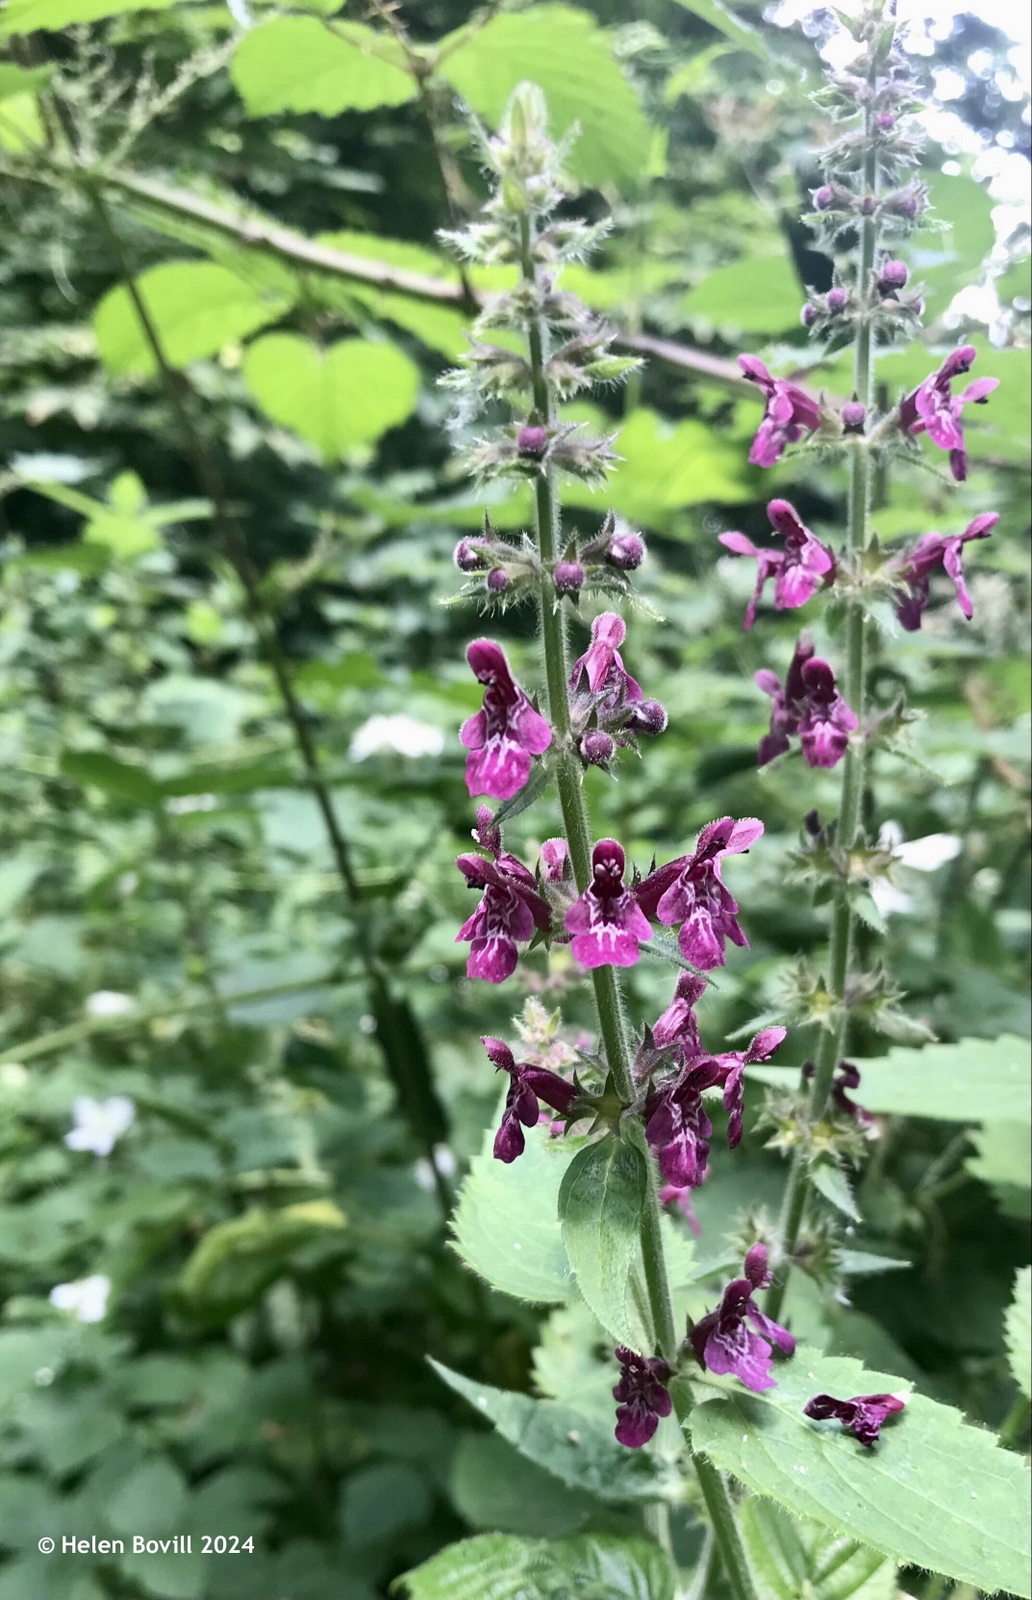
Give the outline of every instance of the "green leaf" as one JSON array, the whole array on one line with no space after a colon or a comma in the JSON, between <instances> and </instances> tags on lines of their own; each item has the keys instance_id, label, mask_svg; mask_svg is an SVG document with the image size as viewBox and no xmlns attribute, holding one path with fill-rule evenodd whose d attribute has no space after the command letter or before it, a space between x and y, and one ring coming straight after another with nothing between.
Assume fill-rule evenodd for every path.
<instances>
[{"instance_id":1,"label":"green leaf","mask_svg":"<svg viewBox=\"0 0 1032 1600\"><path fill-rule=\"evenodd\" d=\"M474 1160L463 1183L453 1221L455 1249L467 1265L493 1287L509 1295L536 1304L560 1304L579 1297L561 1234L558 1210L559 1188L574 1151L571 1143L550 1139L546 1128L527 1129L525 1153L509 1165L493 1158L494 1127L487 1130L481 1152Z\"/></svg>"},{"instance_id":2,"label":"green leaf","mask_svg":"<svg viewBox=\"0 0 1032 1600\"><path fill-rule=\"evenodd\" d=\"M804 1593L816 1600L896 1600L897 1592L897 1563L858 1545L850 1546L817 1524L789 1516L772 1501L746 1498L738 1508L739 1523L758 1589L758 1600L797 1600Z\"/></svg>"},{"instance_id":3,"label":"green leaf","mask_svg":"<svg viewBox=\"0 0 1032 1600\"><path fill-rule=\"evenodd\" d=\"M451 1467L450 1494L456 1510L475 1529L554 1538L577 1531L597 1507L595 1502L581 1491L565 1487L550 1473L531 1462L497 1434L470 1433L461 1438Z\"/></svg>"},{"instance_id":4,"label":"green leaf","mask_svg":"<svg viewBox=\"0 0 1032 1600\"><path fill-rule=\"evenodd\" d=\"M332 117L345 110L364 111L383 106L397 106L415 97L415 79L403 68L404 57L392 39L358 23L336 21L331 25L314 18L280 17L243 35L231 67L231 77L251 117L262 117L281 112L315 112Z\"/></svg>"},{"instance_id":5,"label":"green leaf","mask_svg":"<svg viewBox=\"0 0 1032 1600\"><path fill-rule=\"evenodd\" d=\"M852 1357L828 1357L801 1345L791 1360L777 1364L777 1386L756 1395L728 1380L707 1379L725 1392L720 1399L706 1401L690 1413L691 1444L755 1492L773 1498L796 1516L809 1518L900 1561L928 1568L992 1592L1002 1587L1029 1600L1029 1530L1027 1514L1027 1469L1018 1457L999 1448L992 1434L966 1424L960 1412L912 1393L903 1412L883 1428L879 1444L869 1451L837 1424L816 1424L803 1416L803 1405L817 1392L845 1398L867 1393L899 1391L906 1386L893 1376L867 1370Z\"/></svg>"},{"instance_id":6,"label":"green leaf","mask_svg":"<svg viewBox=\"0 0 1032 1600\"><path fill-rule=\"evenodd\" d=\"M631 1304L631 1276L639 1257L641 1221L648 1179L644 1154L637 1147L616 1139L608 1139L583 1147L572 1160L559 1191L559 1211L563 1241L583 1299L615 1340L642 1351L648 1341L640 1317Z\"/></svg>"},{"instance_id":7,"label":"green leaf","mask_svg":"<svg viewBox=\"0 0 1032 1600\"><path fill-rule=\"evenodd\" d=\"M1005 1213L1023 1220L1028 1218L1032 1204L1032 1155L1027 1124L991 1122L972 1133L971 1138L977 1153L965 1161L966 1170L991 1188L999 1206Z\"/></svg>"},{"instance_id":8,"label":"green leaf","mask_svg":"<svg viewBox=\"0 0 1032 1600\"><path fill-rule=\"evenodd\" d=\"M157 1455L136 1466L115 1492L106 1507L106 1517L118 1535L139 1533L150 1538L160 1537L174 1530L182 1519L187 1497L187 1484L180 1471L167 1456Z\"/></svg>"},{"instance_id":9,"label":"green leaf","mask_svg":"<svg viewBox=\"0 0 1032 1600\"><path fill-rule=\"evenodd\" d=\"M30 68L22 68L10 62L0 61L0 102L12 97L24 94L34 94L36 90L46 85L55 69L53 65Z\"/></svg>"},{"instance_id":10,"label":"green leaf","mask_svg":"<svg viewBox=\"0 0 1032 1600\"><path fill-rule=\"evenodd\" d=\"M430 1365L451 1388L468 1400L479 1415L493 1423L498 1432L523 1455L571 1487L584 1490L607 1502L646 1501L661 1498L664 1491L660 1463L649 1451L629 1451L615 1441L612 1422L605 1423L562 1404L496 1388L470 1380L431 1359Z\"/></svg>"},{"instance_id":11,"label":"green leaf","mask_svg":"<svg viewBox=\"0 0 1032 1600\"><path fill-rule=\"evenodd\" d=\"M603 512L610 506L634 523L661 529L669 525L673 512L715 500L729 505L748 501L755 491L748 486L743 451L731 440L717 438L706 424L692 417L674 425L648 407L638 407L626 419L616 444L620 459L608 483L597 492L574 480L563 495L569 504ZM569 420L587 420L586 436L611 430L605 418L591 406L579 405L566 408Z\"/></svg>"},{"instance_id":12,"label":"green leaf","mask_svg":"<svg viewBox=\"0 0 1032 1600\"><path fill-rule=\"evenodd\" d=\"M21 34L40 30L57 31L72 25L94 21L129 11L159 10L170 8L177 0L8 0L7 6L0 18L0 33Z\"/></svg>"},{"instance_id":13,"label":"green leaf","mask_svg":"<svg viewBox=\"0 0 1032 1600\"><path fill-rule=\"evenodd\" d=\"M756 30L742 22L717 0L676 0L682 7L717 30L739 47L768 60L772 53L768 39L760 37Z\"/></svg>"},{"instance_id":14,"label":"green leaf","mask_svg":"<svg viewBox=\"0 0 1032 1600\"><path fill-rule=\"evenodd\" d=\"M951 1044L929 1045L919 1049L898 1048L881 1057L858 1061L862 1082L855 1096L866 1109L876 1113L964 1122L1016 1122L1027 1126L1032 1118L1028 1089L1029 1041L1013 1036L1003 1036L994 1040L972 1038ZM746 1068L749 1075L762 1082L784 1088L796 1088L799 1074L793 1069L759 1066Z\"/></svg>"},{"instance_id":15,"label":"green leaf","mask_svg":"<svg viewBox=\"0 0 1032 1600\"><path fill-rule=\"evenodd\" d=\"M763 257L748 257L713 272L685 297L681 307L688 319L704 321L721 330L736 330L747 333L778 333L797 326L804 290L791 259L785 254Z\"/></svg>"},{"instance_id":16,"label":"green leaf","mask_svg":"<svg viewBox=\"0 0 1032 1600\"><path fill-rule=\"evenodd\" d=\"M222 1306L244 1304L256 1297L284 1268L293 1254L308 1244L341 1234L346 1226L346 1217L330 1200L314 1200L272 1211L256 1208L208 1230L182 1268L179 1282L183 1293L189 1300Z\"/></svg>"},{"instance_id":17,"label":"green leaf","mask_svg":"<svg viewBox=\"0 0 1032 1600\"><path fill-rule=\"evenodd\" d=\"M120 760L101 751L64 751L60 756L60 770L62 775L84 786L92 786L100 789L107 795L150 807L161 804L162 787L141 767Z\"/></svg>"},{"instance_id":18,"label":"green leaf","mask_svg":"<svg viewBox=\"0 0 1032 1600\"><path fill-rule=\"evenodd\" d=\"M848 1179L843 1171L833 1163L819 1162L810 1169L810 1179L812 1184L829 1202L853 1221L861 1221L861 1216Z\"/></svg>"},{"instance_id":19,"label":"green leaf","mask_svg":"<svg viewBox=\"0 0 1032 1600\"><path fill-rule=\"evenodd\" d=\"M408 1463L394 1461L371 1464L350 1475L344 1482L341 1498L341 1529L345 1544L349 1549L357 1550L388 1541L405 1529L419 1526L428 1520L433 1506L433 1498L424 1474Z\"/></svg>"},{"instance_id":20,"label":"green leaf","mask_svg":"<svg viewBox=\"0 0 1032 1600\"><path fill-rule=\"evenodd\" d=\"M1014 1297L1006 1315L1005 1327L1007 1350L1013 1376L1021 1391L1027 1399L1032 1400L1032 1267L1025 1267L1018 1271L1015 1281Z\"/></svg>"},{"instance_id":21,"label":"green leaf","mask_svg":"<svg viewBox=\"0 0 1032 1600\"><path fill-rule=\"evenodd\" d=\"M981 278L996 237L992 214L994 203L987 186L966 175L951 175L935 170L926 173L932 210L928 225L913 255L914 280L921 284L929 323L946 311L959 290Z\"/></svg>"},{"instance_id":22,"label":"green leaf","mask_svg":"<svg viewBox=\"0 0 1032 1600\"><path fill-rule=\"evenodd\" d=\"M392 1588L414 1600L554 1600L577 1594L587 1600L674 1600L674 1573L664 1552L642 1539L629 1539L599 1534L539 1543L500 1534L485 1534L450 1546L397 1580Z\"/></svg>"},{"instance_id":23,"label":"green leaf","mask_svg":"<svg viewBox=\"0 0 1032 1600\"><path fill-rule=\"evenodd\" d=\"M150 313L170 364L176 368L215 354L226 344L239 339L282 316L292 302L281 280L259 291L223 266L208 262L173 262L149 269L136 279L137 288ZM157 368L127 288L119 286L106 293L94 313L94 329L101 358L114 376L151 375Z\"/></svg>"},{"instance_id":24,"label":"green leaf","mask_svg":"<svg viewBox=\"0 0 1032 1600\"><path fill-rule=\"evenodd\" d=\"M499 14L476 32L454 34L441 41L441 72L480 116L497 128L512 90L523 80L531 80L542 88L548 103L553 136L565 134L576 122L581 133L567 163L572 173L587 184L602 187L614 184L626 192L639 186L649 160L650 131L634 91L613 56L608 40L589 13L567 5L543 4L518 14Z\"/></svg>"},{"instance_id":25,"label":"green leaf","mask_svg":"<svg viewBox=\"0 0 1032 1600\"><path fill-rule=\"evenodd\" d=\"M294 334L270 334L251 345L244 360L244 378L259 405L274 421L292 430L315 445L327 466L335 462L356 446L371 443L410 415L419 393L419 369L394 345L355 339L340 340L326 351Z\"/></svg>"}]
</instances>

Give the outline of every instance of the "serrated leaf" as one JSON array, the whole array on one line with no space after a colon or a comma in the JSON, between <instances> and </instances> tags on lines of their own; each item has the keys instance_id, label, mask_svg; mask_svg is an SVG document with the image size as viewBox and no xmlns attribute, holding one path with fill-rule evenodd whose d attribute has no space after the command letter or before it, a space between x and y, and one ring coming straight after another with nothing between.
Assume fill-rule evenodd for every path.
<instances>
[{"instance_id":1,"label":"serrated leaf","mask_svg":"<svg viewBox=\"0 0 1032 1600\"><path fill-rule=\"evenodd\" d=\"M280 17L248 32L240 41L231 69L232 79L251 117L262 117L284 111L317 113L332 117L345 110L365 111L384 106L397 106L415 97L415 81L403 66L404 58L390 37L357 23L336 21L331 26L315 18Z\"/></svg>"},{"instance_id":2,"label":"serrated leaf","mask_svg":"<svg viewBox=\"0 0 1032 1600\"><path fill-rule=\"evenodd\" d=\"M461 1437L451 1466L449 1493L455 1508L470 1526L480 1530L536 1536L559 1537L578 1531L597 1508L596 1502L582 1491L568 1488L542 1468L531 1462L496 1433L470 1433Z\"/></svg>"},{"instance_id":3,"label":"serrated leaf","mask_svg":"<svg viewBox=\"0 0 1032 1600\"><path fill-rule=\"evenodd\" d=\"M247 386L269 418L311 442L329 466L356 446L370 444L410 415L419 393L419 369L394 345L355 338L339 340L326 350L294 334L270 334L253 343L247 351L243 371Z\"/></svg>"},{"instance_id":4,"label":"serrated leaf","mask_svg":"<svg viewBox=\"0 0 1032 1600\"><path fill-rule=\"evenodd\" d=\"M549 785L553 774L551 766L545 762L537 761L527 782L516 794L502 804L494 814L494 824L498 825L520 814L536 801Z\"/></svg>"},{"instance_id":5,"label":"serrated leaf","mask_svg":"<svg viewBox=\"0 0 1032 1600\"><path fill-rule=\"evenodd\" d=\"M171 366L178 367L215 354L227 343L244 337L283 315L294 297L281 281L258 290L229 269L210 262L171 262L150 269L136 278L136 286L150 313ZM149 375L156 370L154 358L127 289L122 285L107 292L94 313L94 329L102 361L115 376Z\"/></svg>"},{"instance_id":6,"label":"serrated leaf","mask_svg":"<svg viewBox=\"0 0 1032 1600\"><path fill-rule=\"evenodd\" d=\"M1028 1088L1029 1066L1029 1041L1013 1036L1003 1036L995 1040L973 1038L950 1044L928 1045L920 1049L895 1048L882 1057L857 1061L862 1077L855 1099L871 1112L963 1122L1014 1122L1028 1125L1032 1117ZM797 1088L798 1074L792 1069L758 1066L746 1068L751 1078L781 1088Z\"/></svg>"},{"instance_id":7,"label":"serrated leaf","mask_svg":"<svg viewBox=\"0 0 1032 1600\"><path fill-rule=\"evenodd\" d=\"M521 13L494 16L485 26L464 36L463 30L441 41L441 73L483 118L497 128L512 90L523 80L532 80L545 92L553 136L562 136L576 123L581 131L567 162L572 173L586 183L602 187L614 184L626 191L634 190L644 176L650 153L650 131L634 91L615 60L607 37L587 12L562 4L541 4Z\"/></svg>"},{"instance_id":8,"label":"serrated leaf","mask_svg":"<svg viewBox=\"0 0 1032 1600\"><path fill-rule=\"evenodd\" d=\"M836 1261L844 1276L864 1276L875 1275L886 1271L906 1269L913 1264L908 1260L881 1255L861 1250L839 1249L836 1253Z\"/></svg>"},{"instance_id":9,"label":"serrated leaf","mask_svg":"<svg viewBox=\"0 0 1032 1600\"><path fill-rule=\"evenodd\" d=\"M612 1427L567 1405L477 1383L431 1359L430 1364L440 1377L526 1457L571 1487L582 1489L607 1502L648 1501L663 1497L664 1483L658 1459L647 1450L630 1451L616 1442Z\"/></svg>"},{"instance_id":10,"label":"serrated leaf","mask_svg":"<svg viewBox=\"0 0 1032 1600\"><path fill-rule=\"evenodd\" d=\"M534 1541L498 1534L487 1534L453 1544L394 1582L391 1591L409 1596L409 1600L559 1600L559 1596L580 1595L586 1600L674 1600L674 1572L664 1551L642 1539L596 1534L549 1541Z\"/></svg>"},{"instance_id":11,"label":"serrated leaf","mask_svg":"<svg viewBox=\"0 0 1032 1600\"><path fill-rule=\"evenodd\" d=\"M853 1221L861 1221L861 1215L848 1180L844 1172L834 1164L826 1162L819 1162L810 1169L810 1179L812 1184L829 1202Z\"/></svg>"},{"instance_id":12,"label":"serrated leaf","mask_svg":"<svg viewBox=\"0 0 1032 1600\"><path fill-rule=\"evenodd\" d=\"M1032 1267L1025 1267L1016 1274L1014 1296L1006 1315L1005 1328L1007 1349L1012 1373L1025 1398L1032 1400Z\"/></svg>"},{"instance_id":13,"label":"serrated leaf","mask_svg":"<svg viewBox=\"0 0 1032 1600\"><path fill-rule=\"evenodd\" d=\"M990 1122L970 1135L976 1153L965 1161L966 1171L990 1187L1000 1208L1010 1215L1026 1220L1032 1206L1032 1152L1029 1145L1029 1128L1023 1124Z\"/></svg>"},{"instance_id":14,"label":"serrated leaf","mask_svg":"<svg viewBox=\"0 0 1032 1600\"><path fill-rule=\"evenodd\" d=\"M637 1147L614 1138L582 1147L569 1166L559 1192L559 1211L563 1241L583 1299L615 1341L643 1351L648 1336L631 1299L631 1277L640 1253L640 1230L648 1177L644 1154Z\"/></svg>"},{"instance_id":15,"label":"serrated leaf","mask_svg":"<svg viewBox=\"0 0 1032 1600\"><path fill-rule=\"evenodd\" d=\"M733 1380L707 1379L726 1393L693 1409L689 1425L693 1446L756 1493L769 1496L797 1516L810 1518L901 1562L922 1566L993 1592L1001 1587L1029 1600L1028 1474L1020 1458L999 1448L992 1434L967 1424L960 1412L912 1393L903 1412L883 1428L879 1443L869 1451L837 1424L813 1423L803 1415L803 1406L817 1392L843 1398L877 1392L898 1392L908 1387L894 1376L867 1370L853 1358L827 1356L801 1345L791 1360L778 1364L776 1386L759 1395L734 1385Z\"/></svg>"}]
</instances>

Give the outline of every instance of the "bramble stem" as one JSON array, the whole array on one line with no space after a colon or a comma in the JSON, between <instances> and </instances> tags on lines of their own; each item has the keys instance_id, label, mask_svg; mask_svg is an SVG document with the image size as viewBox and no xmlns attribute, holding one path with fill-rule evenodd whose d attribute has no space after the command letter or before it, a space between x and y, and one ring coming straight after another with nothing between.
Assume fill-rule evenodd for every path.
<instances>
[{"instance_id":1,"label":"bramble stem","mask_svg":"<svg viewBox=\"0 0 1032 1600\"><path fill-rule=\"evenodd\" d=\"M539 473L535 488L537 547L542 566L538 602L549 710L558 747L557 786L577 889L582 892L590 883L592 834L579 763L570 745L569 665L564 614L556 599L549 569L560 547L559 503L552 471L546 466ZM641 1123L635 1119L626 1135L641 1149L648 1166L648 1187L640 1231L646 1290L657 1350L672 1365L676 1364L679 1342L662 1239L656 1162L648 1148ZM737 1600L758 1600L727 1485L715 1466L693 1452L692 1460L711 1519L715 1542ZM619 981L614 967L607 965L591 970L596 1011L607 1064L617 1095L627 1105L634 1099L632 1059ZM534 407L544 425L553 424L557 416L547 376L547 330L539 316L529 318L527 337ZM520 219L520 263L523 280L531 286L536 281L531 220L525 212ZM679 1378L673 1396L678 1421L683 1425L692 1409L688 1384Z\"/></svg>"},{"instance_id":2,"label":"bramble stem","mask_svg":"<svg viewBox=\"0 0 1032 1600\"><path fill-rule=\"evenodd\" d=\"M848 1028L848 982L854 932L854 916L849 898L849 878L843 878L837 889L832 909L827 986L832 1008L821 1030L808 1109L810 1123L817 1121L825 1111L836 1068L846 1047ZM865 758L863 727L866 705L866 621L862 600L854 594L846 600L844 698L859 720L858 734L850 741L844 758L837 832L837 847L847 857L861 829ZM780 1261L765 1303L766 1313L776 1320L780 1314L810 1192L809 1159L804 1145L795 1152L783 1198L779 1222ZM854 393L870 412L873 400L872 328L869 299L878 243L877 218L865 215L861 226L857 290L868 310L859 320L854 350ZM872 459L864 437L851 440L846 555L855 561L867 547L873 482ZM864 130L867 146L863 172L863 194L873 196L877 193L878 167L870 106L864 112Z\"/></svg>"}]
</instances>

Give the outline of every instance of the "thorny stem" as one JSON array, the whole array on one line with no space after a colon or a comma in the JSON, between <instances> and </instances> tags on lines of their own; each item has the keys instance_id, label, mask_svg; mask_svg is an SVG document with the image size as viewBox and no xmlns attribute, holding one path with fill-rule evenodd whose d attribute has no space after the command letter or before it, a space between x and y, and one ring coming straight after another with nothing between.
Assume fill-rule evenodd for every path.
<instances>
[{"instance_id":1,"label":"thorny stem","mask_svg":"<svg viewBox=\"0 0 1032 1600\"><path fill-rule=\"evenodd\" d=\"M827 983L830 1011L820 1034L808 1111L811 1124L821 1117L828 1101L834 1073L846 1047L848 1028L848 981L854 929L848 874L836 889L831 922ZM856 737L849 742L844 760L837 831L838 849L847 860L860 832L864 781L865 751L863 728L866 705L866 621L862 598L851 594L845 605L845 652L844 697L861 724ZM810 1192L809 1161L805 1146L797 1148L786 1186L779 1221L780 1264L764 1304L768 1316L779 1318ZM877 217L865 216L861 225L857 290L867 311L859 320L854 350L854 393L870 412L874 386L870 295L878 241ZM863 438L852 440L849 479L846 555L855 563L867 547L874 476L871 455ZM863 170L863 194L877 195L878 165L870 101L864 111L864 132L867 146ZM871 86L878 66L872 54Z\"/></svg>"},{"instance_id":2,"label":"thorny stem","mask_svg":"<svg viewBox=\"0 0 1032 1600\"><path fill-rule=\"evenodd\" d=\"M556 605L549 568L559 550L560 528L558 496L552 471L546 466L539 472L535 487L537 540L541 571L538 601L549 709L558 745L557 783L561 808L577 887L582 893L590 881L592 834L578 761L571 747L568 656L564 610ZM641 1123L635 1120L627 1132L647 1160L649 1177L641 1228L641 1243L646 1289L656 1348L672 1366L676 1364L679 1342L662 1240L656 1164L647 1147ZM692 1460L711 1520L715 1542L736 1600L756 1600L756 1591L726 1481L710 1461L692 1452ZM619 982L615 969L608 965L591 970L595 1004L607 1065L619 1098L627 1105L634 1099L632 1057ZM534 408L543 424L555 423L555 407L547 376L547 331L540 316L530 317L527 332ZM526 212L520 218L520 267L525 283L535 284L532 223ZM688 1382L680 1377L672 1387L675 1411L683 1432L692 1406Z\"/></svg>"}]
</instances>

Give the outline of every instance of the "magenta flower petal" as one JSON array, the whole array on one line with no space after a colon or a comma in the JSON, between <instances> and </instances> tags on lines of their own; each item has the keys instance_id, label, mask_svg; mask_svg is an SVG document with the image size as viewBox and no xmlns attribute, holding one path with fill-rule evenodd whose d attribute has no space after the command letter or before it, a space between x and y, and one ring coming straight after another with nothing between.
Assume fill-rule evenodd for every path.
<instances>
[{"instance_id":1,"label":"magenta flower petal","mask_svg":"<svg viewBox=\"0 0 1032 1600\"><path fill-rule=\"evenodd\" d=\"M623 850L615 840L602 840L595 845L592 857L592 881L565 914L565 928L573 936L571 948L576 959L589 970L604 965L629 966L635 964L640 956L639 943L651 938L652 930L633 893L624 883L625 859Z\"/></svg>"},{"instance_id":2,"label":"magenta flower petal","mask_svg":"<svg viewBox=\"0 0 1032 1600\"><path fill-rule=\"evenodd\" d=\"M464 722L459 738L467 750L466 779L470 795L487 794L500 801L510 799L525 785L530 773L532 758L543 753L551 743L552 731L546 720L534 709L522 688L512 677L504 651L491 640L474 640L467 649L467 660L475 676L485 687L483 708Z\"/></svg>"}]
</instances>

